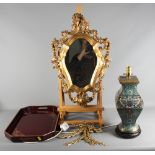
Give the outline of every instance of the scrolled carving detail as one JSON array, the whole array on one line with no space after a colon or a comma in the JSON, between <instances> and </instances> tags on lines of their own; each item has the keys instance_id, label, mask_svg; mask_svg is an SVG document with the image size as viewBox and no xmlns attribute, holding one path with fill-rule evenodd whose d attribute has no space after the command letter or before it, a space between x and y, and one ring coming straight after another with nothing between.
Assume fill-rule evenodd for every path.
<instances>
[{"instance_id":1,"label":"scrolled carving detail","mask_svg":"<svg viewBox=\"0 0 155 155\"><path fill-rule=\"evenodd\" d=\"M90 91L92 92L92 96L88 96L87 92L78 92L76 96L74 97L72 96L72 92L68 92L69 96L69 97L73 103L77 103L81 106L82 106L86 107L87 105L87 103L91 102L95 97L95 91Z\"/></svg>"},{"instance_id":2,"label":"scrolled carving detail","mask_svg":"<svg viewBox=\"0 0 155 155\"><path fill-rule=\"evenodd\" d=\"M75 13L72 17L72 33L82 32L83 33L88 33L89 31L89 24L88 23L82 14L79 13Z\"/></svg>"},{"instance_id":3,"label":"scrolled carving detail","mask_svg":"<svg viewBox=\"0 0 155 155\"><path fill-rule=\"evenodd\" d=\"M63 91L64 93L68 93L69 97L73 102L78 104L81 106L85 106L95 98L95 94L100 90L100 82L102 82L102 79L105 73L106 68L109 67L110 61L111 61L110 58L109 54L110 52L110 42L108 38L103 38L98 36L98 34L97 30L91 29L89 29L89 24L88 22L81 13L75 13L72 17L72 26L71 31L67 31L67 30L61 32L61 38L58 40L55 38L51 43L53 54L52 62L54 66L52 66L58 70L58 76L62 81L62 85ZM98 74L99 75L95 77L95 83L91 89L92 96L88 96L88 92L87 94L88 89L83 89L82 92L80 87L79 91L76 91L76 96L73 97L72 95L72 91L70 90L70 86L65 78L66 78L66 76L64 72L65 69L62 66L62 61L65 55L66 54L62 48L64 44L65 44L71 39L75 37L73 36L77 37L77 34L82 37L85 36L91 39L94 43L98 43L98 51L100 52L99 57L99 61L101 61L100 65L99 63L100 70L99 71L97 70L96 72L100 72L96 74Z\"/></svg>"}]
</instances>

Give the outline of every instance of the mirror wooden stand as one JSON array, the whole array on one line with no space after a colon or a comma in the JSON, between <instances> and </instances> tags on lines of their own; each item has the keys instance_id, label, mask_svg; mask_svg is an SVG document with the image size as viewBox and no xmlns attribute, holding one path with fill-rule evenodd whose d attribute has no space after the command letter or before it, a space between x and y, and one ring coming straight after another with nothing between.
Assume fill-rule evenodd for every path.
<instances>
[{"instance_id":1,"label":"mirror wooden stand","mask_svg":"<svg viewBox=\"0 0 155 155\"><path fill-rule=\"evenodd\" d=\"M108 38L103 38L99 36L97 30L89 29L89 25L87 21L83 15L79 11L72 16L72 27L71 31L66 30L61 33L62 37L58 40L55 38L52 42L52 47L53 55L52 62L54 66L58 71L59 89L59 104L60 122L66 121L70 124L89 123L95 123L101 126L103 124L103 120L102 111L103 111L102 98L103 93L102 92L103 88L102 84L102 80L105 74L107 67L109 67L110 59L109 55L110 51L110 42ZM68 113L94 113L97 115L96 119L91 120L85 119L82 114L83 120L77 119L68 120L66 117ZM65 95L67 94L69 98L73 103L73 105L68 105L65 101ZM95 96L97 100L95 104L90 104L95 98Z\"/></svg>"},{"instance_id":2,"label":"mirror wooden stand","mask_svg":"<svg viewBox=\"0 0 155 155\"><path fill-rule=\"evenodd\" d=\"M102 94L102 81L100 84L100 90L97 94L97 103L92 105L88 105L85 107L78 105L67 105L67 103L65 103L65 95L62 89L62 82L59 78L59 108L58 108L60 116L60 123L64 122L64 121L68 123L69 124L73 124L88 123L92 123L99 124L99 126L102 126L103 124L103 118L102 113L103 109ZM96 114L97 118L98 119L84 120L65 120L65 115L66 117L68 113L89 113L87 112L92 112Z\"/></svg>"}]
</instances>

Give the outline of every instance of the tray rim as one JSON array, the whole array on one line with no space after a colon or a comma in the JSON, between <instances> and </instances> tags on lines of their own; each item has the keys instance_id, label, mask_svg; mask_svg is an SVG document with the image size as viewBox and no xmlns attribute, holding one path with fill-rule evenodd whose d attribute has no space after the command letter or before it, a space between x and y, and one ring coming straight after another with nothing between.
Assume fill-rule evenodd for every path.
<instances>
[{"instance_id":1,"label":"tray rim","mask_svg":"<svg viewBox=\"0 0 155 155\"><path fill-rule=\"evenodd\" d=\"M33 106L27 106L20 109L18 111L11 121L10 122L6 129L5 129L4 133L7 138L13 142L35 142L44 141L52 137L52 134L53 136L55 131L56 133L57 126L59 123L59 113L58 108L57 106L49 105L42 105L36 106L37 105ZM27 136L29 137L23 136L14 136L7 131L8 129L9 131L9 129L17 118L19 114L23 111L24 111L24 109L34 108L38 108L41 107L48 107L55 108L57 113L57 117L58 116L56 120L57 124L54 128L53 132L50 132L46 134L42 135L34 136ZM36 138L39 137L39 139ZM25 140L28 139L30 140ZM18 121L17 122L18 124Z\"/></svg>"}]
</instances>

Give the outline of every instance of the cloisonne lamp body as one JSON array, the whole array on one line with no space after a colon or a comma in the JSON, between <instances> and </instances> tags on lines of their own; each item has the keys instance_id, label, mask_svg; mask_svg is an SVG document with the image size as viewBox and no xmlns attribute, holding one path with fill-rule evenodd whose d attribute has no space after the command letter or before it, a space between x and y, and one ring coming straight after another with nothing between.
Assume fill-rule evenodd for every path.
<instances>
[{"instance_id":1,"label":"cloisonne lamp body","mask_svg":"<svg viewBox=\"0 0 155 155\"><path fill-rule=\"evenodd\" d=\"M119 77L119 81L122 86L118 92L117 92L115 100L116 100L116 104L117 110L122 121L118 126L117 124L116 130L115 130L118 135L124 138L132 138L138 136L141 132L140 126L137 123L136 125L136 121L140 114L143 108L143 101L141 97L137 91L137 85L139 82L137 76L133 76L131 73L131 67L128 66L127 69L126 74L122 76Z\"/></svg>"}]
</instances>

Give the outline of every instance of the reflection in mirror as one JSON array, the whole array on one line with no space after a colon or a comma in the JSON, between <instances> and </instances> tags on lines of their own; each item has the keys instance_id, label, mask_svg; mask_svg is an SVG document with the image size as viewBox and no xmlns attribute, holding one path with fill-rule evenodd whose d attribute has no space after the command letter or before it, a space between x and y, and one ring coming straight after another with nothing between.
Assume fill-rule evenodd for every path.
<instances>
[{"instance_id":1,"label":"reflection in mirror","mask_svg":"<svg viewBox=\"0 0 155 155\"><path fill-rule=\"evenodd\" d=\"M73 85L75 85L81 88L85 87L85 86L90 84L91 79L96 66L97 60L97 58L93 50L93 48L87 40L83 39L77 39L77 40L73 42L71 46L70 46L65 58L66 67L67 67L69 74L70 74Z\"/></svg>"}]
</instances>

